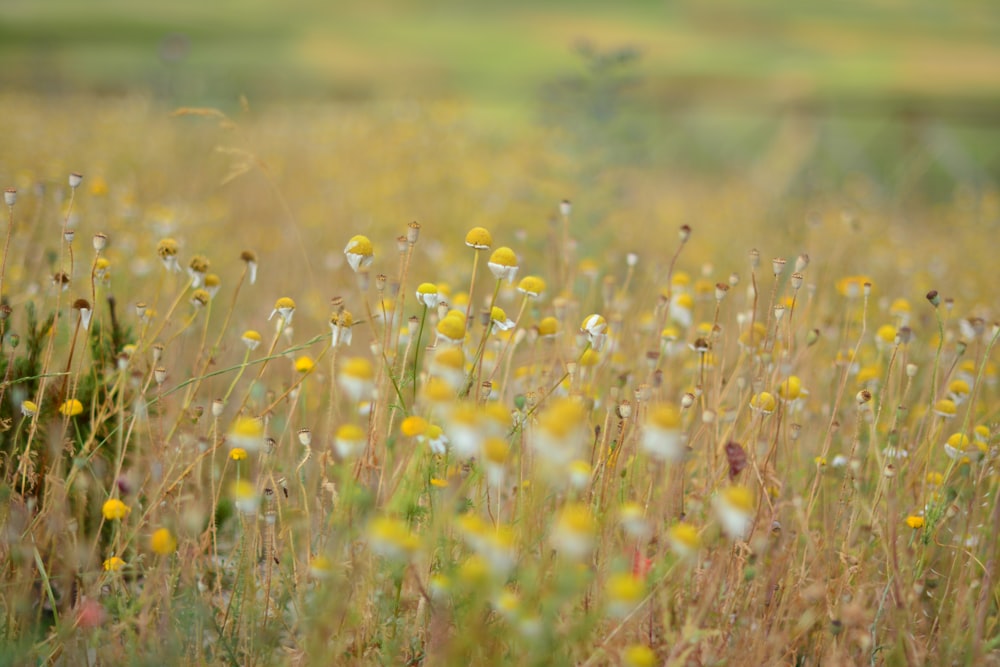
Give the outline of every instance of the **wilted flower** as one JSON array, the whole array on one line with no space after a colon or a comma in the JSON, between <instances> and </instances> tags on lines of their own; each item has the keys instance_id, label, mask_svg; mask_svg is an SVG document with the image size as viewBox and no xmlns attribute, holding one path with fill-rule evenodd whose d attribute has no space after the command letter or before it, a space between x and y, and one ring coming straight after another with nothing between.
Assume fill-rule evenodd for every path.
<instances>
[{"instance_id":1,"label":"wilted flower","mask_svg":"<svg viewBox=\"0 0 1000 667\"><path fill-rule=\"evenodd\" d=\"M180 272L181 268L177 257L178 251L178 244L173 238L166 238L161 240L158 244L156 251L164 266L169 271Z\"/></svg>"},{"instance_id":2,"label":"wilted flower","mask_svg":"<svg viewBox=\"0 0 1000 667\"><path fill-rule=\"evenodd\" d=\"M675 462L682 460L686 452L683 440L683 432L681 428L681 415L672 405L663 404L653 407L649 411L642 436L642 447L654 458L661 461Z\"/></svg>"},{"instance_id":3,"label":"wilted flower","mask_svg":"<svg viewBox=\"0 0 1000 667\"><path fill-rule=\"evenodd\" d=\"M512 249L508 247L500 247L493 252L488 263L488 266L493 275L499 280L507 280L512 283L515 278L518 268L516 255Z\"/></svg>"},{"instance_id":4,"label":"wilted flower","mask_svg":"<svg viewBox=\"0 0 1000 667\"><path fill-rule=\"evenodd\" d=\"M333 347L350 345L352 339L353 317L351 313L347 311L340 311L342 312L332 314L330 319L331 335L331 346Z\"/></svg>"},{"instance_id":5,"label":"wilted flower","mask_svg":"<svg viewBox=\"0 0 1000 667\"><path fill-rule=\"evenodd\" d=\"M334 443L334 447L338 455L342 459L351 459L360 454L367 443L367 434L363 429L355 424L343 424L337 431Z\"/></svg>"},{"instance_id":6,"label":"wilted flower","mask_svg":"<svg viewBox=\"0 0 1000 667\"><path fill-rule=\"evenodd\" d=\"M356 235L350 239L344 251L347 260L352 270L356 272L371 265L373 261L373 247L370 240L366 236L360 235Z\"/></svg>"},{"instance_id":7,"label":"wilted flower","mask_svg":"<svg viewBox=\"0 0 1000 667\"><path fill-rule=\"evenodd\" d=\"M745 487L733 485L725 488L713 498L713 505L724 532L730 539L739 540L746 539L752 526L755 511L753 496L750 490Z\"/></svg>"},{"instance_id":8,"label":"wilted flower","mask_svg":"<svg viewBox=\"0 0 1000 667\"><path fill-rule=\"evenodd\" d=\"M550 539L554 548L561 553L574 560L583 560L589 556L593 547L594 533L596 528L594 519L588 506L576 503L570 503L562 508L555 520Z\"/></svg>"},{"instance_id":9,"label":"wilted flower","mask_svg":"<svg viewBox=\"0 0 1000 667\"><path fill-rule=\"evenodd\" d=\"M274 308L269 316L269 320L273 318L276 314L283 319L286 325L291 324L295 309L295 301L288 297L281 297L276 302Z\"/></svg>"}]
</instances>

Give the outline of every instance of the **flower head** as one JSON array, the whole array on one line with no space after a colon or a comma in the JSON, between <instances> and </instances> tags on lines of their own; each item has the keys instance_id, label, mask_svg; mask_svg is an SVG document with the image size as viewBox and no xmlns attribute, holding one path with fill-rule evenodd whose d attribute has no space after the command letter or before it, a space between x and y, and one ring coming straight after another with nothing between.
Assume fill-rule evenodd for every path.
<instances>
[{"instance_id":1,"label":"flower head","mask_svg":"<svg viewBox=\"0 0 1000 667\"><path fill-rule=\"evenodd\" d=\"M477 250L489 249L492 245L492 237L488 230L482 227L473 227L467 234L465 238L466 245Z\"/></svg>"},{"instance_id":2,"label":"flower head","mask_svg":"<svg viewBox=\"0 0 1000 667\"><path fill-rule=\"evenodd\" d=\"M466 320L464 315L456 313L449 313L437 323L436 330L438 335L438 339L454 344L460 344L464 341L466 332Z\"/></svg>"},{"instance_id":3,"label":"flower head","mask_svg":"<svg viewBox=\"0 0 1000 667\"><path fill-rule=\"evenodd\" d=\"M350 239L344 250L348 262L353 271L357 272L362 269L369 267L373 261L373 247L370 240L366 236L360 235L356 235Z\"/></svg>"},{"instance_id":4,"label":"flower head","mask_svg":"<svg viewBox=\"0 0 1000 667\"><path fill-rule=\"evenodd\" d=\"M269 320L273 318L276 314L284 320L285 324L291 324L295 309L295 301L288 297L281 297L276 302L274 308L269 316Z\"/></svg>"},{"instance_id":5,"label":"flower head","mask_svg":"<svg viewBox=\"0 0 1000 667\"><path fill-rule=\"evenodd\" d=\"M773 395L768 392L759 392L752 397L750 401L750 407L755 411L765 415L771 414L775 409L777 404Z\"/></svg>"},{"instance_id":6,"label":"flower head","mask_svg":"<svg viewBox=\"0 0 1000 667\"><path fill-rule=\"evenodd\" d=\"M246 514L256 514L260 503L260 499L255 486L250 482L246 480L239 480L231 486L231 493L234 503L238 510Z\"/></svg>"},{"instance_id":7,"label":"flower head","mask_svg":"<svg viewBox=\"0 0 1000 667\"><path fill-rule=\"evenodd\" d=\"M568 503L559 513L555 521L550 538L553 546L556 550L574 560L583 560L589 556L593 547L594 535L596 528L595 522L589 508L585 505L577 503Z\"/></svg>"},{"instance_id":8,"label":"flower head","mask_svg":"<svg viewBox=\"0 0 1000 667\"><path fill-rule=\"evenodd\" d=\"M696 555L701 546L701 539L697 529L692 524L682 521L672 526L668 532L668 537L671 548L682 558L690 558Z\"/></svg>"},{"instance_id":9,"label":"flower head","mask_svg":"<svg viewBox=\"0 0 1000 667\"><path fill-rule=\"evenodd\" d=\"M671 405L664 404L650 408L642 437L642 447L656 460L675 462L682 460L686 452L683 440L683 433L681 425L681 417L679 411Z\"/></svg>"},{"instance_id":10,"label":"flower head","mask_svg":"<svg viewBox=\"0 0 1000 667\"><path fill-rule=\"evenodd\" d=\"M509 319L502 308L494 306L491 311L491 322L494 327L502 331L506 331L509 330L515 326L515 322Z\"/></svg>"},{"instance_id":11,"label":"flower head","mask_svg":"<svg viewBox=\"0 0 1000 667\"><path fill-rule=\"evenodd\" d=\"M262 340L260 333L254 330L247 330L242 334L241 339L248 348L248 349L252 351L261 344Z\"/></svg>"},{"instance_id":12,"label":"flower head","mask_svg":"<svg viewBox=\"0 0 1000 667\"><path fill-rule=\"evenodd\" d=\"M103 569L108 572L119 572L125 565L125 561L119 557L113 556L103 561Z\"/></svg>"},{"instance_id":13,"label":"flower head","mask_svg":"<svg viewBox=\"0 0 1000 667\"><path fill-rule=\"evenodd\" d=\"M248 452L256 452L262 448L264 441L264 432L263 425L259 419L244 416L236 419L231 426L226 436L227 445L232 449L238 448Z\"/></svg>"},{"instance_id":14,"label":"flower head","mask_svg":"<svg viewBox=\"0 0 1000 667\"><path fill-rule=\"evenodd\" d=\"M60 414L70 417L77 416L83 412L83 404L77 399L73 398L65 401L61 404L59 410Z\"/></svg>"},{"instance_id":15,"label":"flower head","mask_svg":"<svg viewBox=\"0 0 1000 667\"><path fill-rule=\"evenodd\" d=\"M513 250L508 247L498 247L492 254L488 263L489 269L498 280L507 280L512 283L515 278L518 268L517 257Z\"/></svg>"},{"instance_id":16,"label":"flower head","mask_svg":"<svg viewBox=\"0 0 1000 667\"><path fill-rule=\"evenodd\" d=\"M338 382L341 388L356 402L369 397L374 385L374 371L371 361L364 357L353 357L345 361L338 375Z\"/></svg>"},{"instance_id":17,"label":"flower head","mask_svg":"<svg viewBox=\"0 0 1000 667\"><path fill-rule=\"evenodd\" d=\"M585 318L581 325L581 332L587 335L589 341L592 347L597 350L601 349L606 338L607 322L604 317L598 314L592 314Z\"/></svg>"},{"instance_id":18,"label":"flower head","mask_svg":"<svg viewBox=\"0 0 1000 667\"><path fill-rule=\"evenodd\" d=\"M311 372L315 366L314 360L309 355L303 355L296 358L294 363L295 369L298 372L303 374Z\"/></svg>"},{"instance_id":19,"label":"flower head","mask_svg":"<svg viewBox=\"0 0 1000 667\"><path fill-rule=\"evenodd\" d=\"M164 238L157 244L156 252L167 271L180 272L181 268L177 257L178 253L178 244L173 238Z\"/></svg>"},{"instance_id":20,"label":"flower head","mask_svg":"<svg viewBox=\"0 0 1000 667\"><path fill-rule=\"evenodd\" d=\"M724 532L730 539L737 540L746 539L752 526L755 508L752 492L747 487L733 485L721 490L713 499L713 505Z\"/></svg>"},{"instance_id":21,"label":"flower head","mask_svg":"<svg viewBox=\"0 0 1000 667\"><path fill-rule=\"evenodd\" d=\"M351 459L360 454L367 442L367 436L364 430L355 424L343 424L337 431L334 444L336 452L341 459Z\"/></svg>"},{"instance_id":22,"label":"flower head","mask_svg":"<svg viewBox=\"0 0 1000 667\"><path fill-rule=\"evenodd\" d=\"M430 309L436 308L442 298L438 286L433 283L426 282L419 285L416 292L416 298L419 303Z\"/></svg>"},{"instance_id":23,"label":"flower head","mask_svg":"<svg viewBox=\"0 0 1000 667\"><path fill-rule=\"evenodd\" d=\"M332 334L331 343L333 347L350 345L352 338L352 333L354 320L352 314L345 310L338 313L333 313L330 318L331 336Z\"/></svg>"},{"instance_id":24,"label":"flower head","mask_svg":"<svg viewBox=\"0 0 1000 667\"><path fill-rule=\"evenodd\" d=\"M546 283L542 278L535 276L526 276L520 280L517 290L527 296L537 298L543 294L546 288Z\"/></svg>"},{"instance_id":25,"label":"flower head","mask_svg":"<svg viewBox=\"0 0 1000 667\"><path fill-rule=\"evenodd\" d=\"M111 498L104 502L102 509L102 513L106 521L120 520L128 516L131 510L123 501L117 498Z\"/></svg>"},{"instance_id":26,"label":"flower head","mask_svg":"<svg viewBox=\"0 0 1000 667\"><path fill-rule=\"evenodd\" d=\"M248 455L247 451L240 447L235 447L230 450L229 454L229 458L234 461L241 461L247 459Z\"/></svg>"},{"instance_id":27,"label":"flower head","mask_svg":"<svg viewBox=\"0 0 1000 667\"><path fill-rule=\"evenodd\" d=\"M158 554L164 556L171 554L177 549L177 539L168 528L161 528L153 532L150 538L150 545L153 551Z\"/></svg>"}]
</instances>

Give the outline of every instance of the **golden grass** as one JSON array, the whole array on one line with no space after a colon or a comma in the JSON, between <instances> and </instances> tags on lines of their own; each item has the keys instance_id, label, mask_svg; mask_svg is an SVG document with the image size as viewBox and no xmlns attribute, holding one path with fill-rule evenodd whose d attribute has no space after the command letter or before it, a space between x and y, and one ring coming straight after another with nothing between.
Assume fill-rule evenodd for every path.
<instances>
[{"instance_id":1,"label":"golden grass","mask_svg":"<svg viewBox=\"0 0 1000 667\"><path fill-rule=\"evenodd\" d=\"M997 375L991 356L998 333L991 251L982 223L998 219L997 192L971 189L925 209L884 200L860 177L803 200L787 186L810 158L810 126L792 122L748 172L710 177L609 167L588 182L592 167L549 132L497 139L471 125L460 108L403 106L168 114L138 99L80 106L74 115L11 96L0 172L16 190L4 276L2 420L2 632L14 662L233 664L904 664L996 661L998 616L996 463ZM495 276L514 261L519 268L513 283ZM81 326L81 298L93 308L93 322ZM54 273L67 273L68 291L51 288Z\"/></svg>"}]
</instances>

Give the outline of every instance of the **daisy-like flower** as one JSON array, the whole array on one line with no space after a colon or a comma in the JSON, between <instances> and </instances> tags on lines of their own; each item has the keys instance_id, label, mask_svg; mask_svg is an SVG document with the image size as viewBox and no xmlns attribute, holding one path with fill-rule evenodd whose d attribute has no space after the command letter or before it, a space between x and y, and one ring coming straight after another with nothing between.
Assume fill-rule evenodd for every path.
<instances>
[{"instance_id":1,"label":"daisy-like flower","mask_svg":"<svg viewBox=\"0 0 1000 667\"><path fill-rule=\"evenodd\" d=\"M110 276L110 271L111 263L106 257L100 257L95 261L94 268L94 276L100 283L107 283Z\"/></svg>"},{"instance_id":2,"label":"daisy-like flower","mask_svg":"<svg viewBox=\"0 0 1000 667\"><path fill-rule=\"evenodd\" d=\"M515 326L515 322L509 319L503 309L495 305L492 309L490 314L492 326L501 331L507 331L511 329Z\"/></svg>"},{"instance_id":3,"label":"daisy-like flower","mask_svg":"<svg viewBox=\"0 0 1000 667\"><path fill-rule=\"evenodd\" d=\"M240 259L246 263L249 273L249 280L251 284L255 284L258 270L258 262L256 253L250 250L244 250L241 253Z\"/></svg>"},{"instance_id":4,"label":"daisy-like flower","mask_svg":"<svg viewBox=\"0 0 1000 667\"><path fill-rule=\"evenodd\" d=\"M240 512L250 515L256 514L259 508L260 502L260 498L254 485L250 482L246 480L239 480L231 486L230 491L233 498L234 504Z\"/></svg>"},{"instance_id":5,"label":"daisy-like flower","mask_svg":"<svg viewBox=\"0 0 1000 667\"><path fill-rule=\"evenodd\" d=\"M204 277L204 288L208 293L211 298L214 298L218 293L221 287L221 279L217 274L209 273Z\"/></svg>"},{"instance_id":6,"label":"daisy-like flower","mask_svg":"<svg viewBox=\"0 0 1000 667\"><path fill-rule=\"evenodd\" d=\"M546 288L546 283L542 278L535 276L526 276L519 281L517 288L518 291L528 297L539 298L544 292Z\"/></svg>"},{"instance_id":7,"label":"daisy-like flower","mask_svg":"<svg viewBox=\"0 0 1000 667\"><path fill-rule=\"evenodd\" d=\"M366 236L360 235L356 235L350 239L344 250L345 255L348 263L355 273L370 266L373 261L373 247L371 242Z\"/></svg>"},{"instance_id":8,"label":"daisy-like flower","mask_svg":"<svg viewBox=\"0 0 1000 667\"><path fill-rule=\"evenodd\" d=\"M489 231L482 227L473 227L467 234L465 238L466 245L477 250L489 249L492 245L492 237Z\"/></svg>"},{"instance_id":9,"label":"daisy-like flower","mask_svg":"<svg viewBox=\"0 0 1000 667\"><path fill-rule=\"evenodd\" d=\"M93 312L89 301L81 298L74 301L73 305L73 309L78 311L80 319L80 324L85 331L90 329L89 328Z\"/></svg>"},{"instance_id":10,"label":"daisy-like flower","mask_svg":"<svg viewBox=\"0 0 1000 667\"><path fill-rule=\"evenodd\" d=\"M247 451L240 447L235 447L230 450L229 454L229 458L234 461L238 462L247 459L248 455Z\"/></svg>"},{"instance_id":11,"label":"daisy-like flower","mask_svg":"<svg viewBox=\"0 0 1000 667\"><path fill-rule=\"evenodd\" d=\"M606 585L607 601L607 613L614 618L624 618L641 602L645 594L645 584L643 579L629 572L622 572L611 575L608 579Z\"/></svg>"},{"instance_id":12,"label":"daisy-like flower","mask_svg":"<svg viewBox=\"0 0 1000 667\"><path fill-rule=\"evenodd\" d=\"M334 443L334 447L339 457L343 460L353 459L361 453L367 443L367 434L363 429L355 424L343 424L337 431Z\"/></svg>"},{"instance_id":13,"label":"daisy-like flower","mask_svg":"<svg viewBox=\"0 0 1000 667\"><path fill-rule=\"evenodd\" d=\"M916 515L911 515L906 517L905 522L907 526L914 530L922 528L925 524L925 520L924 517Z\"/></svg>"},{"instance_id":14,"label":"daisy-like flower","mask_svg":"<svg viewBox=\"0 0 1000 667\"><path fill-rule=\"evenodd\" d=\"M352 338L352 332L354 320L352 314L346 310L338 313L333 313L330 318L331 336L331 346L333 347L350 345Z\"/></svg>"},{"instance_id":15,"label":"daisy-like flower","mask_svg":"<svg viewBox=\"0 0 1000 667\"><path fill-rule=\"evenodd\" d=\"M555 317L549 316L544 318L538 323L537 328L539 337L543 339L551 339L555 338L559 331L558 321Z\"/></svg>"},{"instance_id":16,"label":"daisy-like flower","mask_svg":"<svg viewBox=\"0 0 1000 667\"><path fill-rule=\"evenodd\" d=\"M159 555L164 556L171 554L177 549L177 539L168 528L161 528L153 532L150 538L150 545L153 551Z\"/></svg>"},{"instance_id":17,"label":"daisy-like flower","mask_svg":"<svg viewBox=\"0 0 1000 667\"><path fill-rule=\"evenodd\" d=\"M77 399L73 398L67 400L60 405L59 410L60 414L70 417L80 415L83 411L83 404Z\"/></svg>"},{"instance_id":18,"label":"daisy-like flower","mask_svg":"<svg viewBox=\"0 0 1000 667\"><path fill-rule=\"evenodd\" d=\"M426 282L420 284L416 291L416 298L418 302L429 309L436 308L442 299L438 286L433 283Z\"/></svg>"},{"instance_id":19,"label":"daisy-like flower","mask_svg":"<svg viewBox=\"0 0 1000 667\"><path fill-rule=\"evenodd\" d=\"M356 402L370 397L374 384L374 369L369 359L362 357L354 357L345 361L338 375L338 383L351 399Z\"/></svg>"},{"instance_id":20,"label":"daisy-like flower","mask_svg":"<svg viewBox=\"0 0 1000 667\"><path fill-rule=\"evenodd\" d=\"M948 386L948 396L956 405L960 405L967 399L970 394L971 390L969 383L961 379L955 379L950 382Z\"/></svg>"},{"instance_id":21,"label":"daisy-like flower","mask_svg":"<svg viewBox=\"0 0 1000 667\"><path fill-rule=\"evenodd\" d=\"M668 532L668 540L673 551L682 559L689 559L695 557L701 546L701 539L697 529L692 524L682 521L672 526Z\"/></svg>"},{"instance_id":22,"label":"daisy-like flower","mask_svg":"<svg viewBox=\"0 0 1000 667\"><path fill-rule=\"evenodd\" d=\"M579 401L569 398L559 398L549 404L540 414L530 441L540 463L547 464L553 468L552 472L558 475L570 462L579 457L581 448L589 436L589 422L587 413Z\"/></svg>"},{"instance_id":23,"label":"daisy-like flower","mask_svg":"<svg viewBox=\"0 0 1000 667\"><path fill-rule=\"evenodd\" d=\"M941 399L935 402L933 409L934 414L945 419L951 419L955 417L957 412L957 406L954 400L948 399Z\"/></svg>"},{"instance_id":24,"label":"daisy-like flower","mask_svg":"<svg viewBox=\"0 0 1000 667\"><path fill-rule=\"evenodd\" d=\"M247 330L242 334L241 339L251 352L261 344L262 340L261 334L254 330Z\"/></svg>"},{"instance_id":25,"label":"daisy-like flower","mask_svg":"<svg viewBox=\"0 0 1000 667\"><path fill-rule=\"evenodd\" d=\"M456 313L452 311L438 322L436 329L438 339L456 345L460 344L464 341L466 332L466 320L464 315Z\"/></svg>"},{"instance_id":26,"label":"daisy-like flower","mask_svg":"<svg viewBox=\"0 0 1000 667\"><path fill-rule=\"evenodd\" d=\"M33 416L38 410L37 404L32 401L28 400L24 400L21 404L21 412L23 416L29 418Z\"/></svg>"},{"instance_id":27,"label":"daisy-like flower","mask_svg":"<svg viewBox=\"0 0 1000 667\"><path fill-rule=\"evenodd\" d=\"M604 317L598 314L593 314L586 317L581 324L581 332L586 334L591 345L595 350L600 350L602 347L606 338L607 322Z\"/></svg>"},{"instance_id":28,"label":"daisy-like flower","mask_svg":"<svg viewBox=\"0 0 1000 667\"><path fill-rule=\"evenodd\" d=\"M724 532L731 540L743 540L748 536L753 523L754 513L754 501L752 492L746 487L734 485L727 487L718 493L713 499L713 507Z\"/></svg>"},{"instance_id":29,"label":"daisy-like flower","mask_svg":"<svg viewBox=\"0 0 1000 667\"><path fill-rule=\"evenodd\" d=\"M178 244L173 238L164 238L157 244L156 252L163 264L166 270L174 272L180 272L181 268L178 259Z\"/></svg>"},{"instance_id":30,"label":"daisy-like flower","mask_svg":"<svg viewBox=\"0 0 1000 667\"><path fill-rule=\"evenodd\" d=\"M691 326L693 319L693 314L694 299L692 295L685 292L674 296L671 300L669 307L669 315L671 320L684 328Z\"/></svg>"},{"instance_id":31,"label":"daisy-like flower","mask_svg":"<svg viewBox=\"0 0 1000 667\"><path fill-rule=\"evenodd\" d=\"M190 260L187 270L188 274L191 279L191 287L195 289L202 287L204 283L204 280L210 265L209 260L205 257L201 255L195 255Z\"/></svg>"},{"instance_id":32,"label":"daisy-like flower","mask_svg":"<svg viewBox=\"0 0 1000 667\"><path fill-rule=\"evenodd\" d=\"M779 398L785 402L792 402L803 396L803 390L801 380L798 376L791 375L778 386L777 393Z\"/></svg>"},{"instance_id":33,"label":"daisy-like flower","mask_svg":"<svg viewBox=\"0 0 1000 667\"><path fill-rule=\"evenodd\" d=\"M492 274L499 280L505 279L509 282L513 282L515 278L518 269L517 256L511 248L507 247L498 247L492 254L488 262L488 266Z\"/></svg>"},{"instance_id":34,"label":"daisy-like flower","mask_svg":"<svg viewBox=\"0 0 1000 667\"><path fill-rule=\"evenodd\" d=\"M429 424L425 418L417 415L412 415L403 419L400 425L400 431L404 436L412 438L422 435L427 431Z\"/></svg>"},{"instance_id":35,"label":"daisy-like flower","mask_svg":"<svg viewBox=\"0 0 1000 667\"><path fill-rule=\"evenodd\" d=\"M575 459L568 464L568 480L571 488L581 492L587 489L592 480L593 472L592 467L588 461L581 459Z\"/></svg>"},{"instance_id":36,"label":"daisy-like flower","mask_svg":"<svg viewBox=\"0 0 1000 667\"><path fill-rule=\"evenodd\" d=\"M966 435L962 433L953 433L947 440L944 446L945 452L949 458L959 461L965 460L972 461L979 461L988 451L988 445L984 442L978 439L972 440Z\"/></svg>"},{"instance_id":37,"label":"daisy-like flower","mask_svg":"<svg viewBox=\"0 0 1000 667\"><path fill-rule=\"evenodd\" d=\"M366 532L369 545L373 552L388 559L400 561L407 560L415 553L419 545L418 539L409 529L405 522L399 519L385 516L374 518L370 523Z\"/></svg>"},{"instance_id":38,"label":"daisy-like flower","mask_svg":"<svg viewBox=\"0 0 1000 667\"><path fill-rule=\"evenodd\" d=\"M460 346L442 347L435 353L429 369L433 376L443 379L453 390L457 391L465 381L465 354Z\"/></svg>"},{"instance_id":39,"label":"daisy-like flower","mask_svg":"<svg viewBox=\"0 0 1000 667\"><path fill-rule=\"evenodd\" d=\"M681 424L681 416L678 410L669 404L663 404L654 407L649 410L642 437L642 446L652 457L660 461L675 462L682 460L686 452Z\"/></svg>"},{"instance_id":40,"label":"daisy-like flower","mask_svg":"<svg viewBox=\"0 0 1000 667\"><path fill-rule=\"evenodd\" d=\"M334 566L332 561L326 556L321 554L311 559L309 563L309 571L311 576L317 579L329 579L334 573Z\"/></svg>"},{"instance_id":41,"label":"daisy-like flower","mask_svg":"<svg viewBox=\"0 0 1000 667\"><path fill-rule=\"evenodd\" d=\"M232 450L238 448L248 452L257 452L264 446L264 428L260 420L246 416L235 419L226 435L227 446Z\"/></svg>"},{"instance_id":42,"label":"daisy-like flower","mask_svg":"<svg viewBox=\"0 0 1000 667\"><path fill-rule=\"evenodd\" d=\"M303 355L295 359L294 365L296 372L303 374L308 373L315 367L315 362L309 355Z\"/></svg>"},{"instance_id":43,"label":"daisy-like flower","mask_svg":"<svg viewBox=\"0 0 1000 667\"><path fill-rule=\"evenodd\" d=\"M749 404L754 411L764 415L769 415L774 412L777 404L773 395L768 392L759 392L752 397Z\"/></svg>"},{"instance_id":44,"label":"daisy-like flower","mask_svg":"<svg viewBox=\"0 0 1000 667\"><path fill-rule=\"evenodd\" d=\"M640 504L634 502L630 502L623 505L620 509L619 516L620 524L625 534L631 538L637 540L644 540L649 538L652 533L652 529L648 520L645 518L643 509Z\"/></svg>"},{"instance_id":45,"label":"daisy-like flower","mask_svg":"<svg viewBox=\"0 0 1000 667\"><path fill-rule=\"evenodd\" d=\"M273 318L276 314L279 315L287 326L291 324L295 309L295 304L294 300L288 297L281 297L276 302L274 308L269 316L269 320Z\"/></svg>"},{"instance_id":46,"label":"daisy-like flower","mask_svg":"<svg viewBox=\"0 0 1000 667\"><path fill-rule=\"evenodd\" d=\"M207 290L199 288L194 290L190 298L190 303L196 309L204 307L208 305L211 299L211 295Z\"/></svg>"},{"instance_id":47,"label":"daisy-like flower","mask_svg":"<svg viewBox=\"0 0 1000 667\"><path fill-rule=\"evenodd\" d=\"M435 454L442 455L446 453L450 442L448 438L444 433L442 428L435 424L429 424L424 434L420 438L431 450Z\"/></svg>"},{"instance_id":48,"label":"daisy-like flower","mask_svg":"<svg viewBox=\"0 0 1000 667\"><path fill-rule=\"evenodd\" d=\"M550 539L553 547L562 554L573 560L583 560L589 557L593 547L596 524L589 508L585 505L577 503L569 503L562 508L555 520Z\"/></svg>"},{"instance_id":49,"label":"daisy-like flower","mask_svg":"<svg viewBox=\"0 0 1000 667\"><path fill-rule=\"evenodd\" d=\"M105 571L110 572L117 572L124 568L125 564L124 560L116 556L112 556L104 561L102 566Z\"/></svg>"},{"instance_id":50,"label":"daisy-like flower","mask_svg":"<svg viewBox=\"0 0 1000 667\"><path fill-rule=\"evenodd\" d=\"M123 501L117 498L111 498L104 502L102 506L102 513L106 521L120 520L128 516L131 510Z\"/></svg>"}]
</instances>

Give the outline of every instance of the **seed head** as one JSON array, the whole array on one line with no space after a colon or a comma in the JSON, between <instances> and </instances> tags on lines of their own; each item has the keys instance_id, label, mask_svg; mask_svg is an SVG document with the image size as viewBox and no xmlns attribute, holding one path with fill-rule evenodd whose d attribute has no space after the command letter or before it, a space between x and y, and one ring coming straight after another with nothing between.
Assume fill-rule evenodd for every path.
<instances>
[{"instance_id":1,"label":"seed head","mask_svg":"<svg viewBox=\"0 0 1000 667\"><path fill-rule=\"evenodd\" d=\"M6 188L4 192L4 199L5 203L8 207L12 207L15 205L17 197L17 190L14 188Z\"/></svg>"},{"instance_id":2,"label":"seed head","mask_svg":"<svg viewBox=\"0 0 1000 667\"><path fill-rule=\"evenodd\" d=\"M75 190L82 182L83 177L80 173L74 172L69 175L68 182L70 187Z\"/></svg>"}]
</instances>

